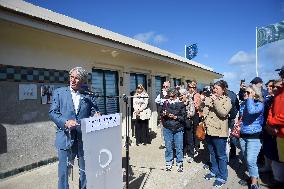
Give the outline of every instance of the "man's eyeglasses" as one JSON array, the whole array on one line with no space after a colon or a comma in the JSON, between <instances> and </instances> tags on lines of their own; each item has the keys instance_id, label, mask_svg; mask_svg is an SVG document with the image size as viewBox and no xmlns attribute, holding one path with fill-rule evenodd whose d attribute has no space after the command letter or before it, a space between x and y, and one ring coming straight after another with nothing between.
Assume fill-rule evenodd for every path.
<instances>
[{"instance_id":1,"label":"man's eyeglasses","mask_svg":"<svg viewBox=\"0 0 284 189\"><path fill-rule=\"evenodd\" d=\"M168 86L163 86L163 88L168 88Z\"/></svg>"},{"instance_id":2,"label":"man's eyeglasses","mask_svg":"<svg viewBox=\"0 0 284 189\"><path fill-rule=\"evenodd\" d=\"M168 97L173 98L175 97L175 95L171 95Z\"/></svg>"}]
</instances>

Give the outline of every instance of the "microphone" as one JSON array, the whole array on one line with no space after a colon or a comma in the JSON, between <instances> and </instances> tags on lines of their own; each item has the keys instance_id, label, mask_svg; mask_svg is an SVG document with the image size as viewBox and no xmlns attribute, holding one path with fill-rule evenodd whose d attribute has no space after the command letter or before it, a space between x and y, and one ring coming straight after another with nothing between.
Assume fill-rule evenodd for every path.
<instances>
[{"instance_id":1,"label":"microphone","mask_svg":"<svg viewBox=\"0 0 284 189\"><path fill-rule=\"evenodd\" d=\"M92 91L87 88L83 89L85 88L81 88L80 90L79 88L79 93L82 94L92 96L96 98L102 97L109 98L119 98L119 96L109 96L101 95L98 93L96 93Z\"/></svg>"},{"instance_id":2,"label":"microphone","mask_svg":"<svg viewBox=\"0 0 284 189\"><path fill-rule=\"evenodd\" d=\"M128 101L128 96L125 94L123 94L122 97L123 101L127 103Z\"/></svg>"},{"instance_id":3,"label":"microphone","mask_svg":"<svg viewBox=\"0 0 284 189\"><path fill-rule=\"evenodd\" d=\"M95 96L96 97L100 95L88 89L81 88L80 90L79 88L79 93L86 95Z\"/></svg>"}]
</instances>

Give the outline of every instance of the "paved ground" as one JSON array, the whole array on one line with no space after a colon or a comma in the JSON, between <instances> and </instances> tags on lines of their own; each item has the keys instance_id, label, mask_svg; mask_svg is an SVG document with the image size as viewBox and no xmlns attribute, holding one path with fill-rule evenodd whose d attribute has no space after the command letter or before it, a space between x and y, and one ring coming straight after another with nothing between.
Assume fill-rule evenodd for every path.
<instances>
[{"instance_id":1,"label":"paved ground","mask_svg":"<svg viewBox=\"0 0 284 189\"><path fill-rule=\"evenodd\" d=\"M144 146L144 145L137 146L135 145L130 147L130 162L131 166L130 173L130 188L133 189L172 189L208 189L213 188L213 181L207 181L202 177L209 171L202 169L203 163L207 158L207 156L202 149L200 155L196 158L196 162L190 164L186 162L184 164L184 172L182 173L177 172L175 167L169 172L165 171L164 153L164 149L158 149L162 141L159 137L155 137L152 141L152 144ZM57 163L53 163L15 176L0 180L0 189L57 189ZM230 162L229 167L229 178L227 184L221 188L236 189L247 189L248 187L239 185L238 182L240 178L244 178L245 173L245 169L237 159ZM70 177L70 189L78 188L78 169L75 167L73 182ZM271 181L270 176L265 176L263 181L267 182ZM261 184L261 188L263 189L267 188L265 184Z\"/></svg>"}]
</instances>

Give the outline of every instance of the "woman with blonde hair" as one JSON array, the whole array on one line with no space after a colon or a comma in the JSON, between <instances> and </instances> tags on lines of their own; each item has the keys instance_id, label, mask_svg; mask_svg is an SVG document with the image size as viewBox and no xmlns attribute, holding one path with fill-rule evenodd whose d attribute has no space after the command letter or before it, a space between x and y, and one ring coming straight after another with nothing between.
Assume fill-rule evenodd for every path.
<instances>
[{"instance_id":1,"label":"woman with blonde hair","mask_svg":"<svg viewBox=\"0 0 284 189\"><path fill-rule=\"evenodd\" d=\"M136 93L134 94L133 103L133 110L134 108L133 115L133 119L135 119L135 129L136 145L142 144L145 145L150 143L149 128L148 120L150 119L151 115L151 111L148 107L148 102L149 96L146 91L142 84L137 85Z\"/></svg>"},{"instance_id":2,"label":"woman with blonde hair","mask_svg":"<svg viewBox=\"0 0 284 189\"><path fill-rule=\"evenodd\" d=\"M257 162L257 158L260 151L261 146L260 135L262 131L263 118L264 106L261 88L255 85L251 85L246 88L244 96L244 102L241 104L240 109L241 128L240 135L240 144L242 153L245 160L251 181L250 186L251 189L259 189L258 180L259 176Z\"/></svg>"}]
</instances>

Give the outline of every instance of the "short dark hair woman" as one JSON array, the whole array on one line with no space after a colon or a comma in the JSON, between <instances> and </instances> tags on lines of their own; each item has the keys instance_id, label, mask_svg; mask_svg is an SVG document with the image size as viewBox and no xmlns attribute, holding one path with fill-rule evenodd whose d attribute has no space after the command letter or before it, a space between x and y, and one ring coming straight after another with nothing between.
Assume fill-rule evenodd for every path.
<instances>
[{"instance_id":1,"label":"short dark hair woman","mask_svg":"<svg viewBox=\"0 0 284 189\"><path fill-rule=\"evenodd\" d=\"M185 106L177 97L177 91L174 89L169 89L168 94L169 100L165 101L163 106L162 113L163 131L166 149L165 154L166 166L166 170L169 171L172 169L173 162L174 156L173 151L173 147L175 147L176 151L176 159L177 171L182 173L183 169L183 133L186 115L186 111Z\"/></svg>"}]
</instances>

